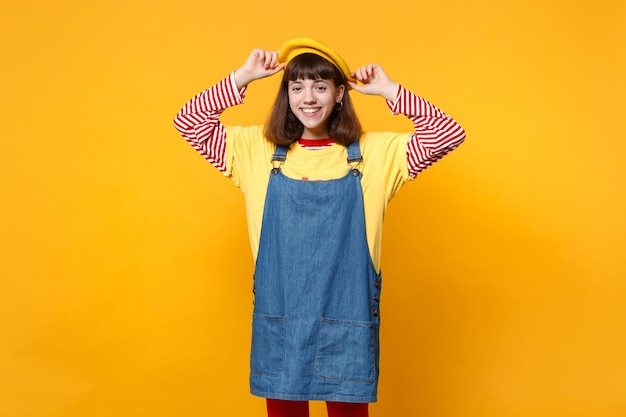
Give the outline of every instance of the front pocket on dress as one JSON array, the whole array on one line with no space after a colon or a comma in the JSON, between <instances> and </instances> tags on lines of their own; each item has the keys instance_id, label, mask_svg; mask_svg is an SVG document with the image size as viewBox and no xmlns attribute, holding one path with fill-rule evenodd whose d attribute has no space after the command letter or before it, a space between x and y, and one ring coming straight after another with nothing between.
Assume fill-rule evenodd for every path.
<instances>
[{"instance_id":1,"label":"front pocket on dress","mask_svg":"<svg viewBox=\"0 0 626 417\"><path fill-rule=\"evenodd\" d=\"M251 373L273 376L279 376L282 372L284 360L285 340L285 317L258 315L253 315L252 334L251 361L250 360Z\"/></svg>"},{"instance_id":2,"label":"front pocket on dress","mask_svg":"<svg viewBox=\"0 0 626 417\"><path fill-rule=\"evenodd\" d=\"M377 325L372 322L350 321L321 318L315 365L316 375L321 378L337 380L345 380L361 382L373 382L376 377L376 365Z\"/></svg>"}]
</instances>

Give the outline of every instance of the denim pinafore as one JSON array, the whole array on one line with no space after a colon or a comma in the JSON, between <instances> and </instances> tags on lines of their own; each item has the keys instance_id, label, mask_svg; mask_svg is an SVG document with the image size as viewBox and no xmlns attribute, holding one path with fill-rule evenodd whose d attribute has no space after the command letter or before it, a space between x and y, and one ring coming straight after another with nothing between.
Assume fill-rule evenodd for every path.
<instances>
[{"instance_id":1,"label":"denim pinafore","mask_svg":"<svg viewBox=\"0 0 626 417\"><path fill-rule=\"evenodd\" d=\"M358 141L348 146L347 174L342 178L324 181L307 181L288 178L281 171L280 165L285 161L288 147L277 146L272 162L275 166L270 175L264 209L259 250L256 264L254 285L255 297L252 332L250 387L252 394L268 398L291 400L317 400L351 402L375 402L379 370L379 309L381 278L374 268L367 243L360 171L356 167L362 161Z\"/></svg>"}]
</instances>

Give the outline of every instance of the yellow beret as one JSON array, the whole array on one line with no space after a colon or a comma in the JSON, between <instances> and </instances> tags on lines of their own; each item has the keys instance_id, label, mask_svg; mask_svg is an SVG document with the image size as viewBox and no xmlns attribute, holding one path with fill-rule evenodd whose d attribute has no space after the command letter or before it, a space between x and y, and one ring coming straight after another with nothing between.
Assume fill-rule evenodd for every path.
<instances>
[{"instance_id":1,"label":"yellow beret","mask_svg":"<svg viewBox=\"0 0 626 417\"><path fill-rule=\"evenodd\" d=\"M322 57L334 64L341 72L348 81L357 81L352 76L349 68L347 64L339 54L326 45L314 39L304 37L300 37L285 42L279 50L278 61L281 62L287 63L295 57L304 53L312 53Z\"/></svg>"}]
</instances>

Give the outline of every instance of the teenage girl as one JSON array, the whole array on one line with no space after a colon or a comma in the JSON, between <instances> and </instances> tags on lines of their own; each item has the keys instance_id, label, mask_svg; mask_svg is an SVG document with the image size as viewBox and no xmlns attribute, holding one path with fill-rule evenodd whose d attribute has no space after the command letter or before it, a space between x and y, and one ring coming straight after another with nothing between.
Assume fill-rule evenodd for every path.
<instances>
[{"instance_id":1,"label":"teenage girl","mask_svg":"<svg viewBox=\"0 0 626 417\"><path fill-rule=\"evenodd\" d=\"M253 50L243 65L217 84L193 97L177 114L174 124L188 143L244 192L251 246L255 261L250 384L252 394L266 398L269 417L307 417L309 400L326 400L329 417L364 417L368 415L368 403L376 401L379 372L379 339L381 278L380 255L383 216L389 202L404 184L462 143L466 134L458 123L432 104L391 80L379 65L370 64L351 71L343 59L328 46L309 38L298 38L285 43L279 51ZM241 104L250 83L283 71L282 81L268 120L264 126L225 126L220 123L220 114L229 107ZM414 130L408 133L363 132L350 98L349 90L383 97L392 114L403 114L413 122Z\"/></svg>"}]
</instances>

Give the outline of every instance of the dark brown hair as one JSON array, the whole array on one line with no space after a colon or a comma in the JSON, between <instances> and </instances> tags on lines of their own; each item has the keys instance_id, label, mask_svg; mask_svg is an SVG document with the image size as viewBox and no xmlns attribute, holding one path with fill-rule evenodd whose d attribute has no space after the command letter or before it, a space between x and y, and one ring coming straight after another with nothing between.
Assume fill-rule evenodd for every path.
<instances>
[{"instance_id":1,"label":"dark brown hair","mask_svg":"<svg viewBox=\"0 0 626 417\"><path fill-rule=\"evenodd\" d=\"M311 53L304 53L292 59L285 68L279 91L267 122L264 128L264 133L267 139L276 144L287 145L301 138L304 127L290 109L288 94L288 82L307 79L314 80L322 79L333 81L336 87L345 85L345 91L342 99L343 107L339 110L333 110L328 120L328 134L336 142L345 146L360 139L361 131L361 126L348 93L348 85L341 72L330 62L321 56Z\"/></svg>"}]
</instances>

